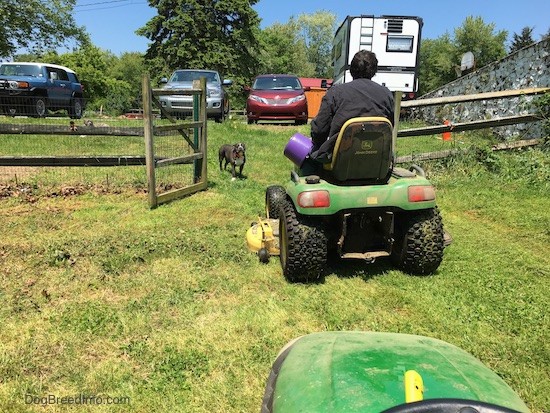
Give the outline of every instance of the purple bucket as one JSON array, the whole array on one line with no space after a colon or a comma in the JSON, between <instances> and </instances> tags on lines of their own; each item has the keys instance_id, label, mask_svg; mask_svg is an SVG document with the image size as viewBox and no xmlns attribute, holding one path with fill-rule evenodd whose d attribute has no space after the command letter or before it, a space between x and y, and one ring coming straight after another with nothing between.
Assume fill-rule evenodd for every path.
<instances>
[{"instance_id":1,"label":"purple bucket","mask_svg":"<svg viewBox=\"0 0 550 413\"><path fill-rule=\"evenodd\" d=\"M299 133L295 133L290 139L284 149L284 155L300 168L304 161L310 152L313 145L312 140L308 137Z\"/></svg>"}]
</instances>

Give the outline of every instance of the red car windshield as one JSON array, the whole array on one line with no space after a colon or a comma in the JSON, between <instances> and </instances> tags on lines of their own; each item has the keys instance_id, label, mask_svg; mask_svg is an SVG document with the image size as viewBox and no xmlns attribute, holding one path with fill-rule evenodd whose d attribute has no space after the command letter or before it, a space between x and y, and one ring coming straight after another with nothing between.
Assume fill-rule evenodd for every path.
<instances>
[{"instance_id":1,"label":"red car windshield","mask_svg":"<svg viewBox=\"0 0 550 413\"><path fill-rule=\"evenodd\" d=\"M253 85L253 90L301 90L302 86L300 83L298 78L289 76L279 77L274 76L272 77L260 77L256 79Z\"/></svg>"}]
</instances>

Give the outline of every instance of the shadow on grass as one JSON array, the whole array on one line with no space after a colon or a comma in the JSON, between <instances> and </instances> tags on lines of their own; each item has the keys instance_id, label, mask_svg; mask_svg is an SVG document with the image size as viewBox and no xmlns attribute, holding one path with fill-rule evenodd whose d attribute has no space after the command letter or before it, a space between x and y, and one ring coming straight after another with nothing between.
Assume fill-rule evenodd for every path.
<instances>
[{"instance_id":1,"label":"shadow on grass","mask_svg":"<svg viewBox=\"0 0 550 413\"><path fill-rule=\"evenodd\" d=\"M396 269L392 265L389 259L379 259L374 262L369 262L365 260L357 259L342 259L336 256L330 255L327 261L327 265L324 271L317 279L301 280L290 280L286 278L287 282L291 284L316 285L321 285L325 283L326 277L333 276L344 279L349 278L360 278L366 282L376 277L385 275L390 271Z\"/></svg>"},{"instance_id":2,"label":"shadow on grass","mask_svg":"<svg viewBox=\"0 0 550 413\"><path fill-rule=\"evenodd\" d=\"M373 262L369 262L365 260L357 259L341 259L337 257L331 257L329 258L327 271L335 275L339 278L360 278L366 281L368 281L378 276L385 275L389 271L394 269L389 259L378 259Z\"/></svg>"}]
</instances>

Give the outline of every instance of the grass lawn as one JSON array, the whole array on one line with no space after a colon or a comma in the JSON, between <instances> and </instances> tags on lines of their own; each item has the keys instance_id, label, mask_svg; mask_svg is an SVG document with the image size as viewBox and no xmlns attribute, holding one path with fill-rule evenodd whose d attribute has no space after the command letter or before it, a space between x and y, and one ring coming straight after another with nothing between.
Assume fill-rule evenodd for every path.
<instances>
[{"instance_id":1,"label":"grass lawn","mask_svg":"<svg viewBox=\"0 0 550 413\"><path fill-rule=\"evenodd\" d=\"M106 193L90 190L67 193L34 187L0 198L0 303L0 412L41 412L49 395L60 397L79 395L102 397L102 405L49 405L47 412L259 412L265 383L274 358L285 343L299 335L326 330L373 330L427 335L447 341L472 353L502 377L536 413L547 411L550 405L550 212L548 152L529 151L518 154L488 155L479 166L458 158L425 166L437 187L438 203L446 227L454 238L436 275L414 278L394 269L382 258L370 266L360 262L330 263L323 284L290 284L283 278L277 258L264 265L246 248L245 233L251 222L263 213L265 187L287 181L292 164L281 153L293 132L308 133L308 127L253 125L232 121L220 125L209 122L209 189L150 211L144 191L124 186ZM217 149L222 143L246 142L248 148L244 178L233 182L229 173L218 170ZM432 139L435 150L451 143Z\"/></svg>"}]
</instances>

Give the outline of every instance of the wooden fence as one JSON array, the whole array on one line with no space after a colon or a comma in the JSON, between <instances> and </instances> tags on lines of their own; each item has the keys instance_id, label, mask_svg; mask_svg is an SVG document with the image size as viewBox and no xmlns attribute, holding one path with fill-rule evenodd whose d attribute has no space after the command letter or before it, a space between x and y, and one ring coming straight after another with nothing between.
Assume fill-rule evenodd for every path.
<instances>
[{"instance_id":1,"label":"wooden fence","mask_svg":"<svg viewBox=\"0 0 550 413\"><path fill-rule=\"evenodd\" d=\"M496 127L528 122L541 121L541 116L534 114L514 116L452 124L431 126L427 127L401 130L397 132L397 137L404 137L428 135L454 131L454 132L487 128ZM541 88L534 88L483 93L466 95L414 100L401 102L399 107L404 108L434 106L486 100L508 98L531 95L544 94L550 92L550 87L545 87Z\"/></svg>"},{"instance_id":2,"label":"wooden fence","mask_svg":"<svg viewBox=\"0 0 550 413\"><path fill-rule=\"evenodd\" d=\"M154 208L163 203L206 189L207 185L207 123L206 100L206 79L202 78L198 81L194 81L192 89L152 89L148 74L143 79L144 136L145 137L149 208ZM160 167L193 164L193 184L163 192L156 186L156 172ZM193 120L189 122L180 122L165 111L157 97L165 95L193 96ZM187 143L192 150L192 153L185 154L180 151L177 156L167 157L156 157L156 147L155 142L159 136L168 132L174 132L180 135L183 142ZM161 115L169 120L171 124L167 125L155 126L154 120L153 105L161 110ZM193 130L192 137L187 131Z\"/></svg>"},{"instance_id":3,"label":"wooden fence","mask_svg":"<svg viewBox=\"0 0 550 413\"><path fill-rule=\"evenodd\" d=\"M147 183L149 191L149 205L153 208L162 203L207 188L206 152L207 136L205 84L194 85L193 89L168 91L159 89L152 89L147 76L143 82L143 123L137 120L135 126L112 126L79 124L78 130L70 130L67 121L61 120L61 125L54 119L48 124L40 124L11 121L0 123L0 134L15 136L26 135L54 135L60 137L74 135L75 141L86 142L85 137L94 135L123 137L145 137L145 155L54 155L48 154L33 156L0 156L0 166L15 167L26 166L30 167L119 166L146 166ZM407 129L399 129L399 119L395 118L394 139L490 128L542 120L536 113L491 119ZM400 93L396 94L396 114L400 113L400 108L407 108L446 105L484 100L511 98L521 96L544 94L550 92L550 87L536 88L417 100L401 102ZM164 94L190 94L196 102L195 115L191 122L178 122L164 111L157 98ZM156 174L160 169L168 166L177 168L187 164L193 164L192 182L176 189L161 191L156 184ZM165 135L170 133L177 134L180 142L192 149L178 152L174 156L159 155L155 149L155 142ZM459 151L454 149L443 151L400 156L396 162L407 162L419 160L435 159L447 156ZM537 145L537 139L495 145L494 150L523 146ZM169 124L154 125L160 111ZM142 145L139 152L143 151Z\"/></svg>"}]
</instances>

